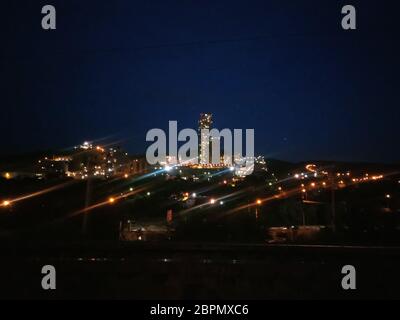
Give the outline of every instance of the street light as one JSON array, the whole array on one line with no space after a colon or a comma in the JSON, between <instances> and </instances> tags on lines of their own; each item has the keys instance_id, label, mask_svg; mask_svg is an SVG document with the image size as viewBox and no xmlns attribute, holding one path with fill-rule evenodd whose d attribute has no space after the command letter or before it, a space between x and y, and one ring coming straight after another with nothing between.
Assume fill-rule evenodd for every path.
<instances>
[{"instance_id":1,"label":"street light","mask_svg":"<svg viewBox=\"0 0 400 320\"><path fill-rule=\"evenodd\" d=\"M7 200L5 200L4 202L3 200L2 206L6 207L12 204L11 203L11 202Z\"/></svg>"},{"instance_id":2,"label":"street light","mask_svg":"<svg viewBox=\"0 0 400 320\"><path fill-rule=\"evenodd\" d=\"M259 214L259 208L262 203L262 200L261 199L257 199L256 202L255 212L255 216L256 220L258 220Z\"/></svg>"},{"instance_id":3,"label":"street light","mask_svg":"<svg viewBox=\"0 0 400 320\"><path fill-rule=\"evenodd\" d=\"M111 197L110 196L109 200L108 200L110 204L113 204L115 202L115 198Z\"/></svg>"}]
</instances>

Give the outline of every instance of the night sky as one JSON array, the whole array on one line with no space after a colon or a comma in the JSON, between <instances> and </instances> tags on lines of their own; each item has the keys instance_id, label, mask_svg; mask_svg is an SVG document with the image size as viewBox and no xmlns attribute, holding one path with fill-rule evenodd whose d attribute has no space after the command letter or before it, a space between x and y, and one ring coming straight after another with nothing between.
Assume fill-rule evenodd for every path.
<instances>
[{"instance_id":1,"label":"night sky","mask_svg":"<svg viewBox=\"0 0 400 320\"><path fill-rule=\"evenodd\" d=\"M0 20L1 50L0 55L1 155L52 149L65 149L86 140L119 141L130 153L144 153L146 148L145 135L150 128L166 128L169 120L177 120L180 128L196 128L200 112L212 112L216 128L255 128L256 153L283 160L333 160L387 162L400 162L399 135L400 112L399 49L400 12L393 1L307 1L303 0L247 1L122 1L32 0L2 2L2 16ZM341 7L351 3L357 7L357 31L344 31L341 27ZM57 8L57 31L41 30L41 7L50 3Z\"/></svg>"}]
</instances>

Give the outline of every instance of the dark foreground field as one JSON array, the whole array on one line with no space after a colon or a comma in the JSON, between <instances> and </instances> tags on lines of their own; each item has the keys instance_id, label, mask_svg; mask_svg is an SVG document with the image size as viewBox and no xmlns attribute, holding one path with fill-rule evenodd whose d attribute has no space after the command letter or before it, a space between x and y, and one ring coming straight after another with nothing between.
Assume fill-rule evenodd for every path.
<instances>
[{"instance_id":1,"label":"dark foreground field","mask_svg":"<svg viewBox=\"0 0 400 320\"><path fill-rule=\"evenodd\" d=\"M2 299L17 298L53 299L57 298L144 299L259 299L344 298L348 299L365 298L400 298L400 248L327 247L311 246L215 245L196 245L139 243L134 245L112 244L78 244L71 246L40 244L7 246L1 248L0 285L0 295ZM41 289L41 267L46 264L55 265L57 272L57 289L50 292ZM357 272L357 290L349 292L341 289L341 270L343 265L355 265Z\"/></svg>"}]
</instances>

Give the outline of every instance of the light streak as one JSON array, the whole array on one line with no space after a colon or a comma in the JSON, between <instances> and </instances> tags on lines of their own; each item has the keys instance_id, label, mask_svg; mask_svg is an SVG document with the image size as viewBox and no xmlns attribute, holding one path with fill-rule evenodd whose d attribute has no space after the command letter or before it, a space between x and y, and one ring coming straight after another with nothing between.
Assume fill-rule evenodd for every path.
<instances>
[{"instance_id":1,"label":"light streak","mask_svg":"<svg viewBox=\"0 0 400 320\"><path fill-rule=\"evenodd\" d=\"M38 191L37 191L33 193L20 196L14 199L8 200L9 204L10 205L17 202L28 199L43 195L48 193L54 191L64 188L72 184L76 183L75 179L74 181L70 181L57 185Z\"/></svg>"}]
</instances>

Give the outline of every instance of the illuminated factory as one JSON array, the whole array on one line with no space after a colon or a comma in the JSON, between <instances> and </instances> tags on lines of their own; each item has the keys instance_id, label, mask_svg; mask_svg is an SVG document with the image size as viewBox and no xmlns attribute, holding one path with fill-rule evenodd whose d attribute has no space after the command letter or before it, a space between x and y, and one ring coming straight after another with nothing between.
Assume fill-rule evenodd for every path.
<instances>
[{"instance_id":1,"label":"illuminated factory","mask_svg":"<svg viewBox=\"0 0 400 320\"><path fill-rule=\"evenodd\" d=\"M119 147L113 147L107 148L103 146L95 145L85 142L79 146L76 146L73 151L68 152L68 155L47 157L38 161L36 170L37 176L44 177L60 176L65 176L77 179L85 179L91 177L95 178L129 177L137 174L141 174L147 171L149 167L144 157L131 157Z\"/></svg>"}]
</instances>

